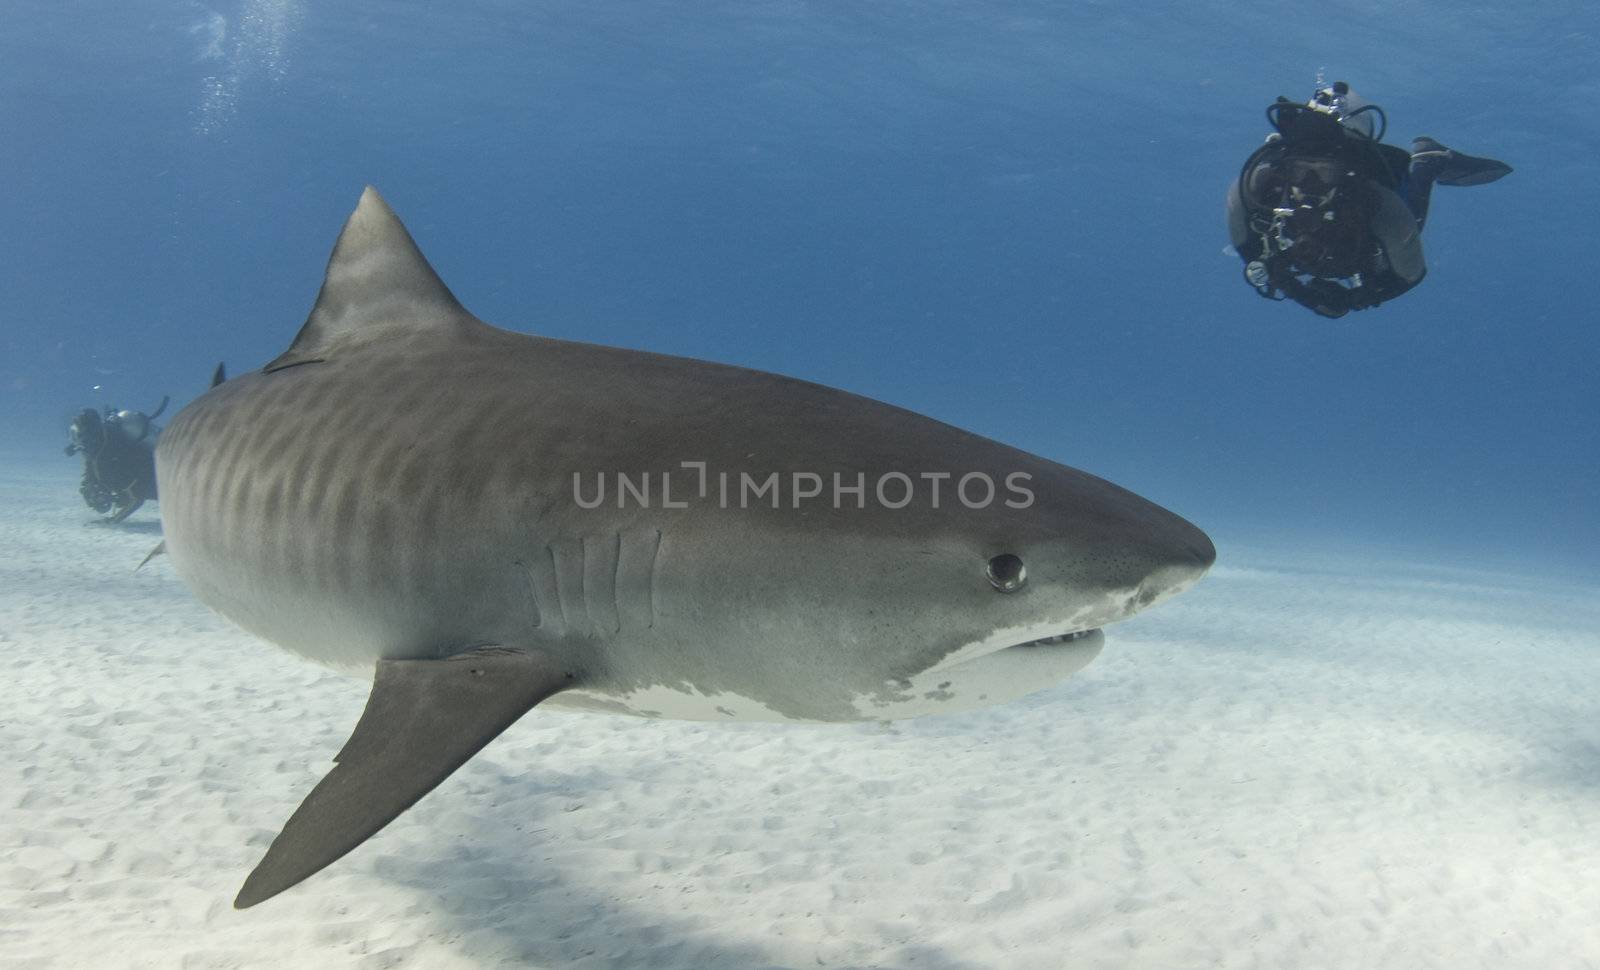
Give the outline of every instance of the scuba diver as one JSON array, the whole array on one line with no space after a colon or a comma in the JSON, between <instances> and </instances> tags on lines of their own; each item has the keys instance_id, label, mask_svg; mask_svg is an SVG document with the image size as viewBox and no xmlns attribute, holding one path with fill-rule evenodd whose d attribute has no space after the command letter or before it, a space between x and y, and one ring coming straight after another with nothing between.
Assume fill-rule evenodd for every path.
<instances>
[{"instance_id":1,"label":"scuba diver","mask_svg":"<svg viewBox=\"0 0 1600 970\"><path fill-rule=\"evenodd\" d=\"M65 450L68 456L81 453L84 459L84 470L80 493L88 506L112 523L123 521L146 501L157 499L154 446L159 429L152 423L166 408L169 399L165 397L152 415L106 407L103 415L91 408L82 410L69 427L69 444Z\"/></svg>"},{"instance_id":2,"label":"scuba diver","mask_svg":"<svg viewBox=\"0 0 1600 970\"><path fill-rule=\"evenodd\" d=\"M1494 182L1513 170L1503 162L1466 155L1425 136L1414 140L1410 151L1382 143L1388 122L1382 109L1358 97L1344 81L1320 88L1309 102L1300 105L1281 96L1266 111L1274 132L1249 156L1229 191L1227 203L1230 240L1245 264L1244 278L1264 299L1292 300L1329 319L1378 305L1413 288L1426 273L1420 237L1434 184L1468 186Z\"/></svg>"}]
</instances>

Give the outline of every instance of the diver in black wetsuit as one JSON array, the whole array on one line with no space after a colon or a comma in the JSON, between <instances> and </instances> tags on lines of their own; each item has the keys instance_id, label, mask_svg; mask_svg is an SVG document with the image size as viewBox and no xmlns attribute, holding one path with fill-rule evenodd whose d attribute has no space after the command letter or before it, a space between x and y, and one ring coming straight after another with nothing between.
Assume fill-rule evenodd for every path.
<instances>
[{"instance_id":1,"label":"diver in black wetsuit","mask_svg":"<svg viewBox=\"0 0 1600 970\"><path fill-rule=\"evenodd\" d=\"M164 398L153 414L107 407L103 415L91 408L84 409L71 424L66 454L70 456L82 453L85 469L79 491L86 504L113 523L123 521L145 502L157 498L154 447L159 430L152 422L166 407L168 399Z\"/></svg>"},{"instance_id":2,"label":"diver in black wetsuit","mask_svg":"<svg viewBox=\"0 0 1600 970\"><path fill-rule=\"evenodd\" d=\"M1331 319L1393 299L1419 283L1426 272L1420 238L1433 185L1477 185L1495 181L1513 169L1501 161L1464 155L1426 136L1415 139L1410 152L1381 142L1388 124L1381 109L1360 99L1343 81L1323 88L1304 106L1280 97L1266 112L1275 132L1248 158L1228 194L1228 222L1233 245L1245 264L1245 279L1261 296L1276 300L1290 299Z\"/></svg>"}]
</instances>

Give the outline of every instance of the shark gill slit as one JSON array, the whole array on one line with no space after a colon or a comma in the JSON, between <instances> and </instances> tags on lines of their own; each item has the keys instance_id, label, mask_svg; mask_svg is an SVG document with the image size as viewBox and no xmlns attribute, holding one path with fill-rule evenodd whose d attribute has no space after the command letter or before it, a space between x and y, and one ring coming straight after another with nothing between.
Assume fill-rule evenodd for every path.
<instances>
[{"instance_id":1,"label":"shark gill slit","mask_svg":"<svg viewBox=\"0 0 1600 970\"><path fill-rule=\"evenodd\" d=\"M646 592L648 609L648 619L647 628L653 628L656 620L656 586L657 568L662 535L661 530L655 529L652 536L649 556L647 588Z\"/></svg>"},{"instance_id":2,"label":"shark gill slit","mask_svg":"<svg viewBox=\"0 0 1600 970\"><path fill-rule=\"evenodd\" d=\"M561 590L560 572L556 549L553 544L546 544L546 551L549 559L556 606L560 613L561 629L563 633L570 627Z\"/></svg>"},{"instance_id":3,"label":"shark gill slit","mask_svg":"<svg viewBox=\"0 0 1600 970\"><path fill-rule=\"evenodd\" d=\"M623 537L619 530L614 536L611 577L612 610L611 615L613 622L612 633L620 632L624 613L622 602L622 592L620 586L623 544Z\"/></svg>"},{"instance_id":4,"label":"shark gill slit","mask_svg":"<svg viewBox=\"0 0 1600 970\"><path fill-rule=\"evenodd\" d=\"M577 541L578 555L579 604L583 618L587 620L589 631L596 636L599 632L599 626L592 603L592 585L589 581L589 558L588 551L589 541L587 537L580 536Z\"/></svg>"},{"instance_id":5,"label":"shark gill slit","mask_svg":"<svg viewBox=\"0 0 1600 970\"><path fill-rule=\"evenodd\" d=\"M540 629L543 625L543 616L538 589L538 580L534 565L530 562L525 562L518 560L513 563L521 571L529 593L529 605L532 611L534 629Z\"/></svg>"}]
</instances>

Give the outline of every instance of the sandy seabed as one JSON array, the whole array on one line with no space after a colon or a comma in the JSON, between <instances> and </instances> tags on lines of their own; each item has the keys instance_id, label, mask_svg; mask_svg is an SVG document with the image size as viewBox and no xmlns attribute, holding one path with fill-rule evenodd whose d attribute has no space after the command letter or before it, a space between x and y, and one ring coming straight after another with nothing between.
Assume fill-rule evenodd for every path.
<instances>
[{"instance_id":1,"label":"sandy seabed","mask_svg":"<svg viewBox=\"0 0 1600 970\"><path fill-rule=\"evenodd\" d=\"M0 466L0 648L8 669L0 696L0 965L7 968L488 967L816 968L1567 968L1600 967L1600 590L1552 579L1302 549L1222 547L1220 564L1197 589L1109 632L1102 657L1072 680L1001 709L883 726L705 725L535 710L380 835L302 886L244 913L230 907L241 881L356 723L368 685L319 670L227 624L192 598L163 560L132 570L160 537L153 509L116 528L90 524L69 463Z\"/></svg>"}]
</instances>

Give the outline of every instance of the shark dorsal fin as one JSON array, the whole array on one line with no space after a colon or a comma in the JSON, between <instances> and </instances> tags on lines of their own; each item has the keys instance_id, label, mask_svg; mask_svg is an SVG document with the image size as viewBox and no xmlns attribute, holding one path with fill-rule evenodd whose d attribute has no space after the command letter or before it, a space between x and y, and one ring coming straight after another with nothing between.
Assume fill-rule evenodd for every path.
<instances>
[{"instance_id":1,"label":"shark dorsal fin","mask_svg":"<svg viewBox=\"0 0 1600 970\"><path fill-rule=\"evenodd\" d=\"M419 328L471 319L429 264L402 223L374 188L368 186L345 225L334 248L316 304L288 351L265 366L266 372L326 359L346 336L375 328Z\"/></svg>"}]
</instances>

